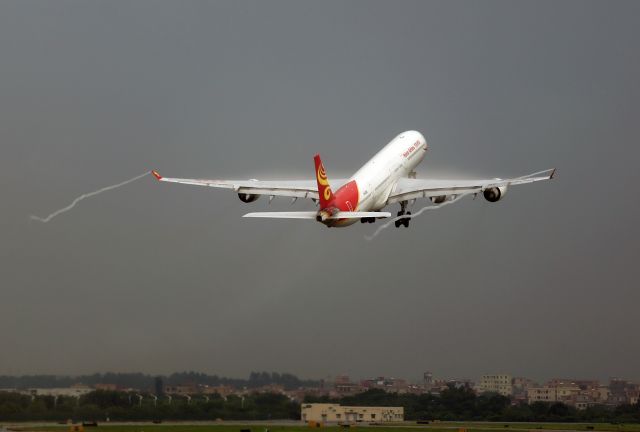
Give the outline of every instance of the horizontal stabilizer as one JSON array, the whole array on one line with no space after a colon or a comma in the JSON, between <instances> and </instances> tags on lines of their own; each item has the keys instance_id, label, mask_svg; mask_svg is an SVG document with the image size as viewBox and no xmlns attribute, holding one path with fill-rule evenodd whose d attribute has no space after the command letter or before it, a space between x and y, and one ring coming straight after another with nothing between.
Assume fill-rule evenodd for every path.
<instances>
[{"instance_id":1,"label":"horizontal stabilizer","mask_svg":"<svg viewBox=\"0 0 640 432\"><path fill-rule=\"evenodd\" d=\"M317 212L315 211L300 211L298 212L257 212L245 214L243 217L256 218L269 218L292 219L308 219L315 220Z\"/></svg>"},{"instance_id":2,"label":"horizontal stabilizer","mask_svg":"<svg viewBox=\"0 0 640 432\"><path fill-rule=\"evenodd\" d=\"M363 218L386 218L391 217L391 213L387 212L345 212L341 211L328 218L331 219L349 219L358 218L356 219Z\"/></svg>"},{"instance_id":3,"label":"horizontal stabilizer","mask_svg":"<svg viewBox=\"0 0 640 432\"><path fill-rule=\"evenodd\" d=\"M267 218L290 219L308 219L315 220L317 215L317 211L300 211L298 212L257 212L245 214L243 217L254 218ZM387 212L338 212L327 219L349 219L372 218L387 218L391 216L391 213Z\"/></svg>"}]
</instances>

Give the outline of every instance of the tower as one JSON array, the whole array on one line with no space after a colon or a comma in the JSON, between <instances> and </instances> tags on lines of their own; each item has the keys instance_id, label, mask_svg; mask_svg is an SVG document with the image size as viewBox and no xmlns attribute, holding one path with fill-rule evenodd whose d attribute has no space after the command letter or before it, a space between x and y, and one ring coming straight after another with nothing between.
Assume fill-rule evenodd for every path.
<instances>
[{"instance_id":1,"label":"tower","mask_svg":"<svg viewBox=\"0 0 640 432\"><path fill-rule=\"evenodd\" d=\"M428 371L423 373L423 378L425 390L430 391L433 386L433 376L432 372Z\"/></svg>"}]
</instances>

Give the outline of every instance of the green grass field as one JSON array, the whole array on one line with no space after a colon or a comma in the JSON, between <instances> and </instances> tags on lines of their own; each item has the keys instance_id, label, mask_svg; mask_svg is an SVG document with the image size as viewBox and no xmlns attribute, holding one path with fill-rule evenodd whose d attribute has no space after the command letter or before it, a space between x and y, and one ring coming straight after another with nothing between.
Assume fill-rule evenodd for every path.
<instances>
[{"instance_id":1,"label":"green grass field","mask_svg":"<svg viewBox=\"0 0 640 432\"><path fill-rule=\"evenodd\" d=\"M584 431L594 430L597 431L613 431L636 432L640 432L640 424L622 424L600 423L531 423L487 422L444 422L442 423L437 423L434 427L440 426L465 428L470 431L475 430L491 430L495 432L495 429L512 430L561 430Z\"/></svg>"},{"instance_id":2,"label":"green grass field","mask_svg":"<svg viewBox=\"0 0 640 432\"><path fill-rule=\"evenodd\" d=\"M470 431L475 430L489 430L502 429L506 431L511 430L561 430L586 431L592 430L599 431L613 431L636 432L640 432L640 424L622 424L600 423L540 423L496 422L442 422L434 425L434 427L440 426L465 428Z\"/></svg>"},{"instance_id":3,"label":"green grass field","mask_svg":"<svg viewBox=\"0 0 640 432\"><path fill-rule=\"evenodd\" d=\"M585 431L640 432L640 424L624 424L618 425L606 423L547 423L461 422L440 422L427 425L418 425L411 422L390 426L353 426L349 428L344 428L337 426L329 426L319 429L312 429L304 425L279 425L254 423L244 425L240 423L219 425L209 424L169 423L153 424L149 423L105 425L85 428L85 432L238 432L242 429L248 429L252 432L279 432L325 432L351 431L356 430L360 432L406 432L410 431L439 432L457 432L461 428L469 432L493 432L497 429L523 431L550 430ZM29 432L61 432L70 430L68 426L53 424L49 426L27 426L11 429Z\"/></svg>"}]
</instances>

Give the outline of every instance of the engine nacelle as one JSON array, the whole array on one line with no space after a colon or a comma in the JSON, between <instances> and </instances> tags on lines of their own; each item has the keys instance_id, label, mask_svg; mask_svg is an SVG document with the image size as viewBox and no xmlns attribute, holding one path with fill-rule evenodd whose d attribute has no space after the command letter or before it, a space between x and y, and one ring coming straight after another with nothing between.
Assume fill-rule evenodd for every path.
<instances>
[{"instance_id":1,"label":"engine nacelle","mask_svg":"<svg viewBox=\"0 0 640 432\"><path fill-rule=\"evenodd\" d=\"M496 202L503 198L507 191L507 186L496 187L488 188L483 191L483 195L486 200L490 202Z\"/></svg>"},{"instance_id":2,"label":"engine nacelle","mask_svg":"<svg viewBox=\"0 0 640 432\"><path fill-rule=\"evenodd\" d=\"M241 201L245 203L250 203L256 201L259 197L259 195L253 194L238 193L238 196Z\"/></svg>"}]
</instances>

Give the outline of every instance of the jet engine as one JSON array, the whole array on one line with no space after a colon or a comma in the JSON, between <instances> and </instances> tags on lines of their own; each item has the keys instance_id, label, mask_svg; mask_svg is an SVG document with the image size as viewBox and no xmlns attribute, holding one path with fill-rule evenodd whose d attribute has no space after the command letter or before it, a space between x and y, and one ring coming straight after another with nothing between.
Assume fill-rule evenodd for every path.
<instances>
[{"instance_id":1,"label":"jet engine","mask_svg":"<svg viewBox=\"0 0 640 432\"><path fill-rule=\"evenodd\" d=\"M507 191L507 186L501 186L499 187L494 187L488 188L483 191L483 195L486 200L490 202L496 202L503 198Z\"/></svg>"},{"instance_id":2,"label":"jet engine","mask_svg":"<svg viewBox=\"0 0 640 432\"><path fill-rule=\"evenodd\" d=\"M250 203L256 201L259 197L259 195L255 194L238 193L238 196L241 201L245 203Z\"/></svg>"}]
</instances>

